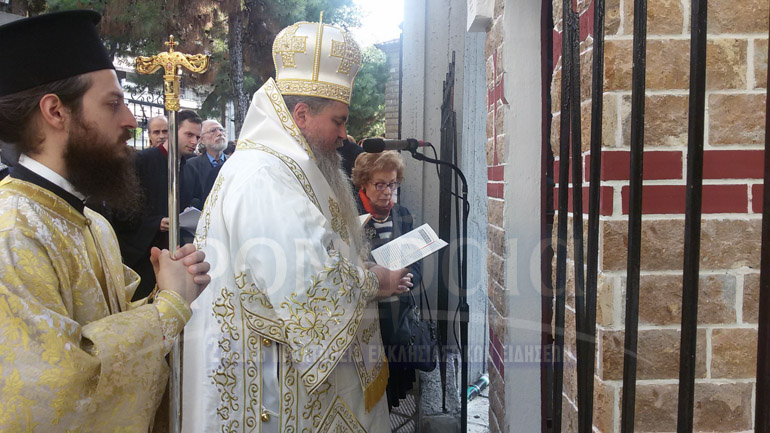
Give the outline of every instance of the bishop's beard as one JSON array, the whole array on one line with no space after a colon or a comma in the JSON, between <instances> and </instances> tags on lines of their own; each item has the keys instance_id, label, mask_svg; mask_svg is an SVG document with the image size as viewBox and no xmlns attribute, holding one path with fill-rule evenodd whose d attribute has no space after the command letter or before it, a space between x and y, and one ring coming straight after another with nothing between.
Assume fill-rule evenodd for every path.
<instances>
[{"instance_id":1,"label":"bishop's beard","mask_svg":"<svg viewBox=\"0 0 770 433\"><path fill-rule=\"evenodd\" d=\"M73 120L64 155L68 181L81 193L87 196L91 202L103 202L110 209L125 215L132 215L139 210L141 196L134 161L134 151L124 144L131 136L130 130L125 129L116 142L105 138L94 125L88 125L80 115L76 115Z\"/></svg>"},{"instance_id":2,"label":"bishop's beard","mask_svg":"<svg viewBox=\"0 0 770 433\"><path fill-rule=\"evenodd\" d=\"M317 162L319 168L329 184L334 194L338 199L340 210L345 220L347 226L357 241L355 242L359 248L358 252L360 257L366 259L369 253L368 241L364 240L363 231L360 226L358 208L353 197L353 191L347 177L341 168L341 159L336 150L332 151L324 150L318 147L314 147L312 142L308 141L313 149Z\"/></svg>"}]
</instances>

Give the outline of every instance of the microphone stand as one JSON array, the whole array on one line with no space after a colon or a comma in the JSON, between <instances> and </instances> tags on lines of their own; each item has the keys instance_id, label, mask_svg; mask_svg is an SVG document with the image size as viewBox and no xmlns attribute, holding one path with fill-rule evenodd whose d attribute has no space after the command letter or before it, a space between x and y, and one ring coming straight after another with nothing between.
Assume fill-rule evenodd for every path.
<instances>
[{"instance_id":1,"label":"microphone stand","mask_svg":"<svg viewBox=\"0 0 770 433\"><path fill-rule=\"evenodd\" d=\"M414 159L425 162L446 166L452 169L462 182L462 190L460 198L463 203L462 213L462 235L460 239L461 269L458 295L459 299L460 327L461 375L461 387L460 391L461 407L461 433L467 433L467 419L468 403L465 391L469 384L468 373L468 338L469 306L467 302L467 235L469 203L467 197L468 191L466 178L460 168L452 163L428 157L416 151L420 144L416 139L408 139L409 145L405 150L409 151Z\"/></svg>"}]
</instances>

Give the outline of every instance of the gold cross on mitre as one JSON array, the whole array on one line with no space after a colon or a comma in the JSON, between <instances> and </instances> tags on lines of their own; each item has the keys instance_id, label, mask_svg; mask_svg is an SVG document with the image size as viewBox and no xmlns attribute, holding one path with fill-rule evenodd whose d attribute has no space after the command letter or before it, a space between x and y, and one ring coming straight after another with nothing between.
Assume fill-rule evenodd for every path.
<instances>
[{"instance_id":1,"label":"gold cross on mitre","mask_svg":"<svg viewBox=\"0 0 770 433\"><path fill-rule=\"evenodd\" d=\"M331 57L341 58L340 66L337 71L338 73L349 74L353 66L361 64L362 58L360 50L348 32L343 32L344 42L332 40Z\"/></svg>"},{"instance_id":2,"label":"gold cross on mitre","mask_svg":"<svg viewBox=\"0 0 770 433\"><path fill-rule=\"evenodd\" d=\"M162 52L151 57L136 57L136 69L141 74L151 74L163 67L165 72L164 76L165 109L171 111L178 111L180 107L179 101L181 68L183 67L195 73L203 73L208 69L209 63L209 56L202 54L191 55L178 52L174 50L174 46L179 45L174 40L173 35L169 35L169 41L164 43L169 47L168 52Z\"/></svg>"},{"instance_id":3,"label":"gold cross on mitre","mask_svg":"<svg viewBox=\"0 0 770 433\"><path fill-rule=\"evenodd\" d=\"M307 36L294 36L299 28L298 23L286 29L282 36L275 39L274 46L275 53L281 54L281 56L283 67L295 67L295 53L300 54L306 52L306 46Z\"/></svg>"}]
</instances>

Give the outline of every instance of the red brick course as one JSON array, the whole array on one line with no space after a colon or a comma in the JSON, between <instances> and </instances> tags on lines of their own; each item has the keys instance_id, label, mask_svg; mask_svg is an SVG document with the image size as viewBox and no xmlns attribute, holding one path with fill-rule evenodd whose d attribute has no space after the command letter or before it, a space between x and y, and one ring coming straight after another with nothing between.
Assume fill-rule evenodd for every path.
<instances>
[{"instance_id":1,"label":"red brick course","mask_svg":"<svg viewBox=\"0 0 770 433\"><path fill-rule=\"evenodd\" d=\"M762 183L757 185L753 185L751 190L752 192L752 212L757 213L763 213L763 187Z\"/></svg>"},{"instance_id":2,"label":"red brick course","mask_svg":"<svg viewBox=\"0 0 770 433\"><path fill-rule=\"evenodd\" d=\"M764 167L764 151L760 150L727 150L723 151L708 151L704 152L704 162L703 173L704 179L762 179Z\"/></svg>"},{"instance_id":3,"label":"red brick course","mask_svg":"<svg viewBox=\"0 0 770 433\"><path fill-rule=\"evenodd\" d=\"M703 185L702 213L706 214L723 213L746 213L748 208L748 188L744 185ZM647 214L684 214L686 205L686 185L644 185L642 193L642 213ZM625 216L629 213L629 186L624 186L621 191L622 201L622 211Z\"/></svg>"},{"instance_id":4,"label":"red brick course","mask_svg":"<svg viewBox=\"0 0 770 433\"><path fill-rule=\"evenodd\" d=\"M504 181L504 166L499 165L497 166L488 166L488 181Z\"/></svg>"},{"instance_id":5,"label":"red brick course","mask_svg":"<svg viewBox=\"0 0 770 433\"><path fill-rule=\"evenodd\" d=\"M678 151L644 151L643 172L643 180L670 180L683 179L683 171L682 152ZM628 180L630 171L630 151L603 151L602 156L601 179L605 181L610 180ZM586 155L586 173L590 173L590 155ZM584 174L587 180L590 174Z\"/></svg>"},{"instance_id":6,"label":"red brick course","mask_svg":"<svg viewBox=\"0 0 770 433\"><path fill-rule=\"evenodd\" d=\"M600 189L600 215L609 216L613 214L613 200L614 188L609 186L602 186ZM585 186L582 190L583 213L588 213L589 195L589 187ZM573 188L570 187L568 194L568 211L573 212ZM558 187L554 189L554 209L558 211L558 198L559 190Z\"/></svg>"},{"instance_id":7,"label":"red brick course","mask_svg":"<svg viewBox=\"0 0 770 433\"><path fill-rule=\"evenodd\" d=\"M502 199L504 198L504 184L500 182L487 182L487 196Z\"/></svg>"},{"instance_id":8,"label":"red brick course","mask_svg":"<svg viewBox=\"0 0 770 433\"><path fill-rule=\"evenodd\" d=\"M490 328L489 333L490 331L489 355L492 361L500 375L500 376L504 381L505 376L504 369L504 363L505 361L503 355L505 352L502 344L492 329Z\"/></svg>"}]
</instances>

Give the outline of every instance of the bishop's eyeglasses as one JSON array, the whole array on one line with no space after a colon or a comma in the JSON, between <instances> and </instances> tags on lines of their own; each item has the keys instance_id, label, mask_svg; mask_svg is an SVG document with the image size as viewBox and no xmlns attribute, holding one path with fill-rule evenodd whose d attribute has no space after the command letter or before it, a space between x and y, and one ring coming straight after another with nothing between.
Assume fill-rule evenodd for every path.
<instances>
[{"instance_id":1,"label":"bishop's eyeglasses","mask_svg":"<svg viewBox=\"0 0 770 433\"><path fill-rule=\"evenodd\" d=\"M375 186L376 191L383 191L387 188L389 188L392 192L396 190L400 185L400 183L398 182L384 183L386 182L377 182L372 184Z\"/></svg>"}]
</instances>

